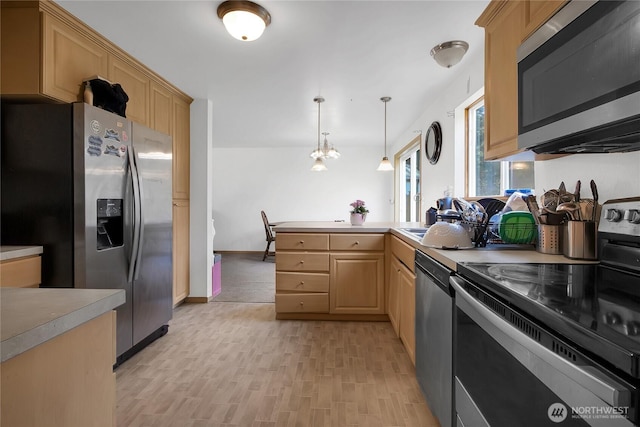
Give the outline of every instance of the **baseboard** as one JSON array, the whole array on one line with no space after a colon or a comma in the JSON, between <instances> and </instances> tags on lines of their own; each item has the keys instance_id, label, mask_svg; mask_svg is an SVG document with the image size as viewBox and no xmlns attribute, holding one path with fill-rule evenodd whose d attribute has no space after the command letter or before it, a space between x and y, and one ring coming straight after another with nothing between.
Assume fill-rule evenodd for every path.
<instances>
[{"instance_id":1,"label":"baseboard","mask_svg":"<svg viewBox=\"0 0 640 427\"><path fill-rule=\"evenodd\" d=\"M265 252L263 251L238 251L218 250L214 250L214 253L219 254L262 254Z\"/></svg>"},{"instance_id":2,"label":"baseboard","mask_svg":"<svg viewBox=\"0 0 640 427\"><path fill-rule=\"evenodd\" d=\"M212 301L214 297L210 296L211 297L186 297L184 301L186 303L207 303Z\"/></svg>"}]
</instances>

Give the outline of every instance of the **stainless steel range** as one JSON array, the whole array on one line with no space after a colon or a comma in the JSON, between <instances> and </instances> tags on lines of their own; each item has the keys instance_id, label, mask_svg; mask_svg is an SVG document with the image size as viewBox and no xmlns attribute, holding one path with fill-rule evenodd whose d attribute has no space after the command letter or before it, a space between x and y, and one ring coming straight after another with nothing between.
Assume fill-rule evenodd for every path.
<instances>
[{"instance_id":1,"label":"stainless steel range","mask_svg":"<svg viewBox=\"0 0 640 427\"><path fill-rule=\"evenodd\" d=\"M621 426L639 425L640 414L640 197L607 201L603 206L598 232L599 264L513 264L463 263L450 281L456 292L455 387L456 409L459 425L522 426L563 425Z\"/></svg>"}]
</instances>

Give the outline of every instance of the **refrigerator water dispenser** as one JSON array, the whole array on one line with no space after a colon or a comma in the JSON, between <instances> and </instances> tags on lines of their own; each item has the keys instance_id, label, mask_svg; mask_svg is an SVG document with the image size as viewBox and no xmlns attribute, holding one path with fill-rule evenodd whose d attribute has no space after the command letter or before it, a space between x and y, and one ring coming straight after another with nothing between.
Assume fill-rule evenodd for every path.
<instances>
[{"instance_id":1,"label":"refrigerator water dispenser","mask_svg":"<svg viewBox=\"0 0 640 427\"><path fill-rule=\"evenodd\" d=\"M123 199L97 199L97 250L101 250L123 246L124 228L122 206Z\"/></svg>"}]
</instances>

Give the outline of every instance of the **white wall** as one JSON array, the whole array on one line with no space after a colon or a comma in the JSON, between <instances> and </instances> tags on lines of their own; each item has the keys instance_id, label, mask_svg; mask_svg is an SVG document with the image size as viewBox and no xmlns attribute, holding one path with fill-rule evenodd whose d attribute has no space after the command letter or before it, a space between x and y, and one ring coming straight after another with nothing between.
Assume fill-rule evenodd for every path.
<instances>
[{"instance_id":1,"label":"white wall","mask_svg":"<svg viewBox=\"0 0 640 427\"><path fill-rule=\"evenodd\" d=\"M568 190L573 191L577 180L581 180L581 197L586 198L591 198L589 183L592 178L598 186L599 199L601 203L609 199L640 196L640 152L630 152L632 153L608 154L577 154L552 160L535 162L535 168L536 194L541 195L546 190L558 187L563 180Z\"/></svg>"},{"instance_id":2,"label":"white wall","mask_svg":"<svg viewBox=\"0 0 640 427\"><path fill-rule=\"evenodd\" d=\"M313 148L313 143L304 148L213 148L213 214L216 232L214 243L214 251L264 251L266 243L260 211L264 209L270 221L349 220L350 203L358 199L364 200L369 210L367 221L389 221L393 219L393 173L375 171L383 154L382 147L341 147L336 140L336 146L342 154L340 159L327 161L328 172L314 172L310 170L313 162L309 155Z\"/></svg>"},{"instance_id":3,"label":"white wall","mask_svg":"<svg viewBox=\"0 0 640 427\"><path fill-rule=\"evenodd\" d=\"M441 123L443 134L443 145L439 162L435 165L429 164L424 157L422 195L423 211L434 205L436 199L442 197L443 193L448 187L453 186L455 196L464 196L465 151L464 146L464 118L462 112L457 112L455 118L448 114L466 101L477 97L484 87L484 64L482 55L478 55L474 58L466 58L459 66L465 65L460 70L450 69L456 72L450 84L442 89L440 96L433 100L420 117L392 146L391 152L395 153L415 137L415 130L422 129L424 135L430 123L437 120ZM616 154L578 154L551 160L535 162L535 193L540 196L546 190L558 187L561 181L565 182L567 188L572 191L577 180L581 180L582 186L581 194L583 198L591 198L589 183L592 178L598 186L599 198L601 202L615 198L640 196L640 152Z\"/></svg>"},{"instance_id":4,"label":"white wall","mask_svg":"<svg viewBox=\"0 0 640 427\"><path fill-rule=\"evenodd\" d=\"M190 108L191 133L190 146L190 285L189 297L208 297L212 295L212 281L211 270L213 262L212 255L213 251L212 240L213 230L211 222L212 200L212 101L204 99L195 99Z\"/></svg>"},{"instance_id":5,"label":"white wall","mask_svg":"<svg viewBox=\"0 0 640 427\"><path fill-rule=\"evenodd\" d=\"M431 100L430 104L425 106L425 110L409 129L394 143L391 152L395 153L415 137L415 130L422 130L424 147L424 137L432 121L438 121L442 128L442 151L438 162L434 165L430 164L423 155L422 180L422 207L423 212L435 204L435 200L441 197L448 188L454 187L454 195L461 197L464 193L464 184L460 178L464 173L465 164L464 157L464 136L456 135L455 128L455 123L460 117L454 117L453 112L460 104L484 86L484 65L483 52L479 51L473 56L466 56L462 62L449 70L452 74L450 83L443 87L439 96Z\"/></svg>"}]
</instances>

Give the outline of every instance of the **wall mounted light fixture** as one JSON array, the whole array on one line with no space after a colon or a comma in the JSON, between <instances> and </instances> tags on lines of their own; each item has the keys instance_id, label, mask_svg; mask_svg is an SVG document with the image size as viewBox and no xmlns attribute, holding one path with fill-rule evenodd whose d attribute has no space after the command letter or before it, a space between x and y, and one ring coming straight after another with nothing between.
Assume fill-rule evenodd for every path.
<instances>
[{"instance_id":1,"label":"wall mounted light fixture","mask_svg":"<svg viewBox=\"0 0 640 427\"><path fill-rule=\"evenodd\" d=\"M393 165L392 165L387 156L386 149L387 124L387 104L391 99L391 97L383 97L379 99L384 103L385 107L384 122L384 156L379 165L377 169L379 171L393 171L394 169Z\"/></svg>"},{"instance_id":2,"label":"wall mounted light fixture","mask_svg":"<svg viewBox=\"0 0 640 427\"><path fill-rule=\"evenodd\" d=\"M257 39L261 36L265 29L271 22L271 17L269 13L266 9L259 5L250 1L239 1L229 0L220 4L217 9L217 15L223 22L227 30L234 38L244 41L252 41Z\"/></svg>"},{"instance_id":3,"label":"wall mounted light fixture","mask_svg":"<svg viewBox=\"0 0 640 427\"><path fill-rule=\"evenodd\" d=\"M436 61L440 65L446 68L449 68L456 64L460 61L467 51L469 46L467 42L458 40L441 43L430 50L430 54Z\"/></svg>"}]
</instances>

